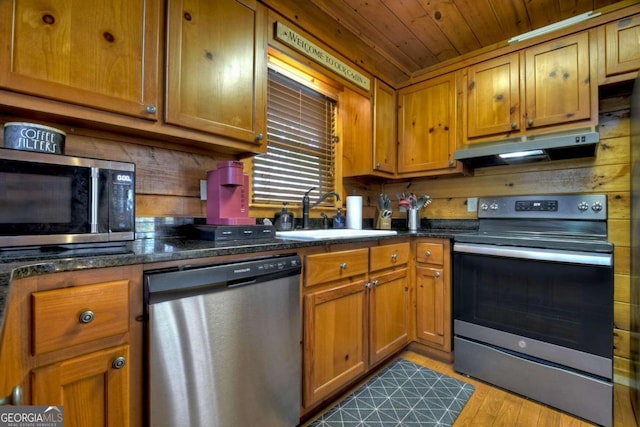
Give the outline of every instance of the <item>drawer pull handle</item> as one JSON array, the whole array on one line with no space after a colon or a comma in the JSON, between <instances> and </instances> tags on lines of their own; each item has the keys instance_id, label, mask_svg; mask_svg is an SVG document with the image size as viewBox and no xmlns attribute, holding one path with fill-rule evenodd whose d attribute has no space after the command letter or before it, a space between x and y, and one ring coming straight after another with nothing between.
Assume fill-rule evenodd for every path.
<instances>
[{"instance_id":1,"label":"drawer pull handle","mask_svg":"<svg viewBox=\"0 0 640 427\"><path fill-rule=\"evenodd\" d=\"M342 270L346 270L347 268L347 263L342 263L340 266L340 267Z\"/></svg>"},{"instance_id":2,"label":"drawer pull handle","mask_svg":"<svg viewBox=\"0 0 640 427\"><path fill-rule=\"evenodd\" d=\"M22 405L22 390L20 385L16 385L8 396L0 398L0 406L9 405L13 405L18 406Z\"/></svg>"},{"instance_id":3,"label":"drawer pull handle","mask_svg":"<svg viewBox=\"0 0 640 427\"><path fill-rule=\"evenodd\" d=\"M441 274L440 272L435 272L434 276L437 278L440 278Z\"/></svg>"},{"instance_id":4,"label":"drawer pull handle","mask_svg":"<svg viewBox=\"0 0 640 427\"><path fill-rule=\"evenodd\" d=\"M430 257L431 255L431 253L428 249L425 253L426 258L427 257Z\"/></svg>"},{"instance_id":5,"label":"drawer pull handle","mask_svg":"<svg viewBox=\"0 0 640 427\"><path fill-rule=\"evenodd\" d=\"M80 315L79 319L80 323L87 324L92 322L95 318L95 313L90 310L86 310Z\"/></svg>"},{"instance_id":6,"label":"drawer pull handle","mask_svg":"<svg viewBox=\"0 0 640 427\"><path fill-rule=\"evenodd\" d=\"M116 358L115 358L112 363L112 367L115 369L122 369L126 364L126 358L121 356Z\"/></svg>"},{"instance_id":7,"label":"drawer pull handle","mask_svg":"<svg viewBox=\"0 0 640 427\"><path fill-rule=\"evenodd\" d=\"M397 253L393 253L395 254L392 254L391 258L392 262L396 263L395 262L397 261L398 257Z\"/></svg>"}]
</instances>

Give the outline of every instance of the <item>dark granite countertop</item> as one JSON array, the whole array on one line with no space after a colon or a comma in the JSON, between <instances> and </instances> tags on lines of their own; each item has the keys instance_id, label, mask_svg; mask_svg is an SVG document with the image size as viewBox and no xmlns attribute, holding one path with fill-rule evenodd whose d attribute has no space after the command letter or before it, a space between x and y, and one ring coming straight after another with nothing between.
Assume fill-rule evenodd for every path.
<instances>
[{"instance_id":1,"label":"dark granite countertop","mask_svg":"<svg viewBox=\"0 0 640 427\"><path fill-rule=\"evenodd\" d=\"M476 225L474 221L454 220L436 224L422 224L430 227L414 232L398 230L398 234L394 236L314 241L302 241L282 239L257 240L245 242L237 242L217 243L212 241L196 240L179 236L168 236L156 237L151 233L135 233L144 237L128 244L124 253L99 255L89 254L78 256L59 254L41 254L10 258L0 258L0 327L3 323L5 307L8 300L12 280L38 275L59 272L138 264L150 264L169 261L184 260L229 255L240 255L260 252L289 250L294 251L305 247L322 246L329 244L341 244L365 241L389 240L410 237L452 238L455 234L472 231Z\"/></svg>"}]
</instances>

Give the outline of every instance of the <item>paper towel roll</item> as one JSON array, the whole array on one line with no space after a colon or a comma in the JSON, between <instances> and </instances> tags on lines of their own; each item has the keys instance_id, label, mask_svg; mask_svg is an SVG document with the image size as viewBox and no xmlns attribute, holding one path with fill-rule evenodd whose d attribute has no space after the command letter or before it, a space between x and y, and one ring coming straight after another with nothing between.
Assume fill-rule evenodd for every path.
<instances>
[{"instance_id":1,"label":"paper towel roll","mask_svg":"<svg viewBox=\"0 0 640 427\"><path fill-rule=\"evenodd\" d=\"M346 202L347 213L346 218L346 228L351 229L362 229L362 218L363 200L362 196L348 196Z\"/></svg>"}]
</instances>

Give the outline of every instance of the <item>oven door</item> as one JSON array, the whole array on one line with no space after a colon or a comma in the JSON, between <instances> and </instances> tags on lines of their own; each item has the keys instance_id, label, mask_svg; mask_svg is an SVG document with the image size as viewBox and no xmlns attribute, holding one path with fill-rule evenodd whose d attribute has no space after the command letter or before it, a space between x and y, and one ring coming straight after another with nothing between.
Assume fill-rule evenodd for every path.
<instances>
[{"instance_id":1,"label":"oven door","mask_svg":"<svg viewBox=\"0 0 640 427\"><path fill-rule=\"evenodd\" d=\"M462 243L454 243L454 318L457 323L463 323L482 330L495 330L549 344L611 359L613 351L612 335L613 331L613 259L611 253L594 253Z\"/></svg>"}]
</instances>

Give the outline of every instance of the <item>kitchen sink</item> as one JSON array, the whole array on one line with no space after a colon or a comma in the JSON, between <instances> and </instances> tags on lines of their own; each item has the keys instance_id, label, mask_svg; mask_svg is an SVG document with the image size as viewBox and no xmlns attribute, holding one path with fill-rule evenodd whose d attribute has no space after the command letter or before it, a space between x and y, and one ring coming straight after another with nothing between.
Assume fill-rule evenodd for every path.
<instances>
[{"instance_id":1,"label":"kitchen sink","mask_svg":"<svg viewBox=\"0 0 640 427\"><path fill-rule=\"evenodd\" d=\"M302 240L312 241L317 240L352 239L357 238L375 237L379 237L397 235L397 231L391 230L374 230L352 229L319 229L315 230L304 230L282 231L276 232L276 237L281 239Z\"/></svg>"}]
</instances>

